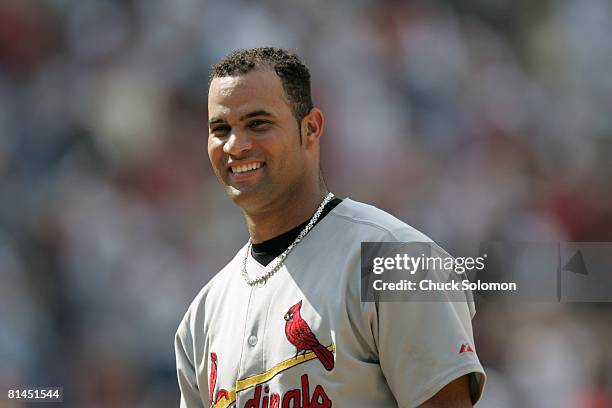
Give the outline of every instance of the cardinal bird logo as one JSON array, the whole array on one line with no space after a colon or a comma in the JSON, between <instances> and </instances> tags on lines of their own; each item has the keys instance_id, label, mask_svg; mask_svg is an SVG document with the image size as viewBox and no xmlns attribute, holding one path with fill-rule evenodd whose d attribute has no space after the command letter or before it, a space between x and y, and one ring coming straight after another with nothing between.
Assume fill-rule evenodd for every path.
<instances>
[{"instance_id":1,"label":"cardinal bird logo","mask_svg":"<svg viewBox=\"0 0 612 408\"><path fill-rule=\"evenodd\" d=\"M328 371L332 370L334 366L334 358L332 353L324 346L319 342L305 320L301 316L300 312L302 304L302 299L298 303L290 307L284 318L286 322L285 333L288 341L296 347L296 358L301 351L304 355L308 350L312 351Z\"/></svg>"},{"instance_id":2,"label":"cardinal bird logo","mask_svg":"<svg viewBox=\"0 0 612 408\"><path fill-rule=\"evenodd\" d=\"M216 403L222 398L229 399L228 392L224 389L219 390L215 396L214 391L216 386L217 376L217 354L213 352L210 353L211 365L211 369L209 377L209 402L211 406Z\"/></svg>"}]
</instances>

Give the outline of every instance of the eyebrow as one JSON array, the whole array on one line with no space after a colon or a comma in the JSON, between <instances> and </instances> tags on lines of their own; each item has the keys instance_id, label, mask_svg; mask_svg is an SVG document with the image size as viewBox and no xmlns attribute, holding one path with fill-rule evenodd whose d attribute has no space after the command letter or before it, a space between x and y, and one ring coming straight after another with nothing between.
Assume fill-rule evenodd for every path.
<instances>
[{"instance_id":1,"label":"eyebrow","mask_svg":"<svg viewBox=\"0 0 612 408\"><path fill-rule=\"evenodd\" d=\"M264 110L258 110L246 114L240 117L238 121L242 121L246 119L254 117L263 116L273 117L274 116L270 113ZM225 123L225 120L224 120L220 118L211 118L209 121L209 125L211 125L219 123Z\"/></svg>"},{"instance_id":2,"label":"eyebrow","mask_svg":"<svg viewBox=\"0 0 612 408\"><path fill-rule=\"evenodd\" d=\"M270 113L264 110L259 110L244 115L238 120L242 121L249 118L260 116L267 116L271 117L274 116Z\"/></svg>"}]
</instances>

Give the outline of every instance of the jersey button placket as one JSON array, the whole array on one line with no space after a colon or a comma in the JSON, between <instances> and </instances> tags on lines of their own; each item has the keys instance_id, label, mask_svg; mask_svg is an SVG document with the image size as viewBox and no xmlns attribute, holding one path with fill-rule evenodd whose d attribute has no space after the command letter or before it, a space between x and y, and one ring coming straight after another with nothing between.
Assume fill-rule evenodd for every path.
<instances>
[{"instance_id":1,"label":"jersey button placket","mask_svg":"<svg viewBox=\"0 0 612 408\"><path fill-rule=\"evenodd\" d=\"M255 335L251 335L248 339L248 343L251 347L255 347L257 345L258 339Z\"/></svg>"},{"instance_id":2,"label":"jersey button placket","mask_svg":"<svg viewBox=\"0 0 612 408\"><path fill-rule=\"evenodd\" d=\"M261 296L256 296L257 290L256 285L252 285L249 298L248 307L242 340L242 349L240 361L239 379L243 379L263 372L262 339L262 327L265 323L265 318L262 320ZM245 399L251 398L252 390L245 390L242 392L238 392L236 396L236 407L242 407L245 403Z\"/></svg>"}]
</instances>

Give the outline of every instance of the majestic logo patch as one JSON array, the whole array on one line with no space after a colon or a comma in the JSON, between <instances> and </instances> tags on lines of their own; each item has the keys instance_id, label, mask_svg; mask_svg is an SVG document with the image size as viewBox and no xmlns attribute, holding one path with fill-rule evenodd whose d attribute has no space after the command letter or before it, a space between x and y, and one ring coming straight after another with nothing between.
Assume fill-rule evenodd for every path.
<instances>
[{"instance_id":1,"label":"majestic logo patch","mask_svg":"<svg viewBox=\"0 0 612 408\"><path fill-rule=\"evenodd\" d=\"M319 342L307 323L301 316L300 312L302 304L302 299L297 304L293 305L284 316L286 322L285 331L288 341L296 347L296 358L301 351L302 355L311 350L321 362L325 369L329 371L333 369L334 365L334 358L332 353L324 346Z\"/></svg>"},{"instance_id":2,"label":"majestic logo patch","mask_svg":"<svg viewBox=\"0 0 612 408\"><path fill-rule=\"evenodd\" d=\"M473 352L473 350L469 344L467 343L463 343L460 348L460 350L458 354L460 354L468 352Z\"/></svg>"}]
</instances>

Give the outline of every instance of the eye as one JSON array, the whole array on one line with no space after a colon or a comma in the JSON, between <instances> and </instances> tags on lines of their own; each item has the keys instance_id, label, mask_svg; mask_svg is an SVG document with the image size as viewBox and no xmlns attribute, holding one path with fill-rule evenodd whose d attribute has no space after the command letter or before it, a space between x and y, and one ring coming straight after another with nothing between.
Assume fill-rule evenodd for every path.
<instances>
[{"instance_id":1,"label":"eye","mask_svg":"<svg viewBox=\"0 0 612 408\"><path fill-rule=\"evenodd\" d=\"M249 123L248 126L251 129L256 131L260 131L267 130L271 124L271 122L262 120L256 120L254 121Z\"/></svg>"},{"instance_id":2,"label":"eye","mask_svg":"<svg viewBox=\"0 0 612 408\"><path fill-rule=\"evenodd\" d=\"M231 128L229 126L221 125L222 126L217 126L213 128L210 129L210 134L216 136L222 136L228 133Z\"/></svg>"}]
</instances>

